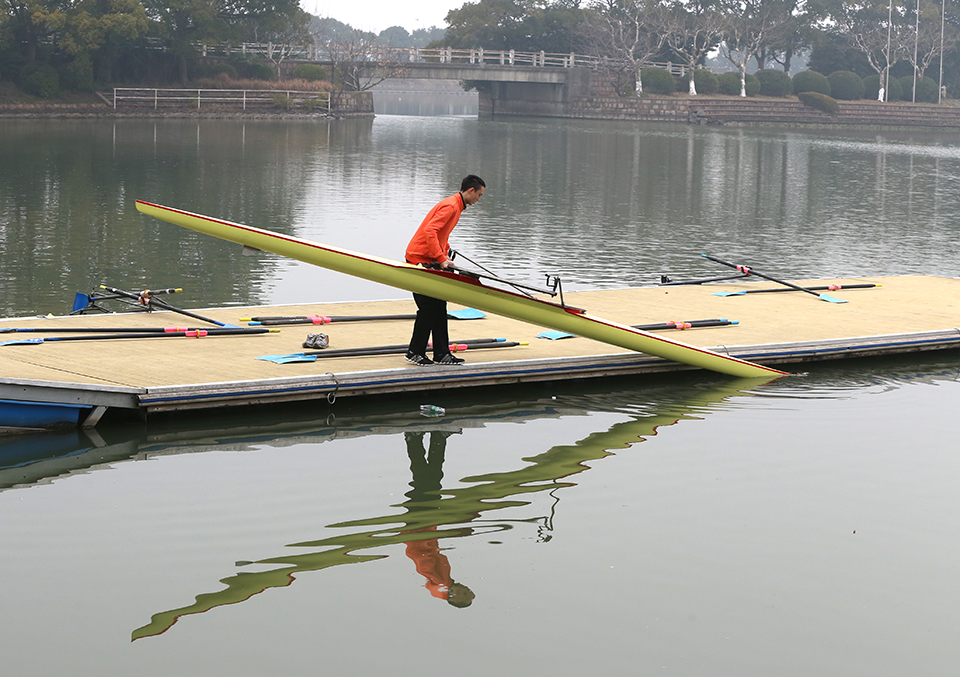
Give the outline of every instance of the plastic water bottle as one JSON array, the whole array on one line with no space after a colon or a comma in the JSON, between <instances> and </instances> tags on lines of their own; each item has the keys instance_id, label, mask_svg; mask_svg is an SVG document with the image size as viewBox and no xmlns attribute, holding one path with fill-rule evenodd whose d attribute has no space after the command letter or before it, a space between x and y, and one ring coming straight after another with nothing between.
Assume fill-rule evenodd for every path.
<instances>
[{"instance_id":1,"label":"plastic water bottle","mask_svg":"<svg viewBox=\"0 0 960 677\"><path fill-rule=\"evenodd\" d=\"M420 406L420 412L422 416L429 417L439 417L445 415L445 410L439 406L433 405L424 404Z\"/></svg>"}]
</instances>

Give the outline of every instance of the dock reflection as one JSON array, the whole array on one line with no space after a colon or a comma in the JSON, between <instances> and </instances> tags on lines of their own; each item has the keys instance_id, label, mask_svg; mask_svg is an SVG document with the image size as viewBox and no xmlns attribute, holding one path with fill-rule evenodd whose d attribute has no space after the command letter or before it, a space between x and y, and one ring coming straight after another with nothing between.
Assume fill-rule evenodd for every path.
<instances>
[{"instance_id":1,"label":"dock reflection","mask_svg":"<svg viewBox=\"0 0 960 677\"><path fill-rule=\"evenodd\" d=\"M460 478L458 487L442 488L442 466L447 444L454 444L453 433L470 434L467 427L451 428L459 419L445 420L441 428L434 422L402 433L411 464L412 480L404 502L393 507L402 511L326 525L342 533L323 538L292 543L286 547L300 551L250 562L243 562L243 566L255 565L271 567L263 571L242 571L220 580L226 589L198 595L193 605L156 613L148 624L133 631L134 640L167 632L182 616L203 613L219 606L239 603L270 589L288 586L301 574L341 565L382 559L389 555L362 552L400 544L426 580L425 586L431 594L458 606L466 606L474 598L471 590L455 581L450 563L440 550L441 540L511 529L513 520L488 518L493 511L528 506L535 494L551 492L576 486L572 477L589 469L589 464L655 435L660 427L703 417L729 397L745 394L765 381L753 379L713 381L709 387L686 390L682 399L670 399L657 411L636 415L570 445L555 446L542 453L522 459L527 463L523 468ZM558 416L562 413L549 404L540 403L540 416ZM549 524L549 516L535 515L521 521ZM524 420L535 416L529 404L523 410Z\"/></svg>"}]
</instances>

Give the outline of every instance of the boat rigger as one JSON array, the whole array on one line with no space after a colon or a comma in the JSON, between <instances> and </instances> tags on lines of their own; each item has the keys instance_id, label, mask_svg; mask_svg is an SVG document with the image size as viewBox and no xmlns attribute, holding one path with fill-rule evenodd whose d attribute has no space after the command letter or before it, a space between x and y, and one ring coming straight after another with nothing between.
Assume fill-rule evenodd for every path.
<instances>
[{"instance_id":1,"label":"boat rigger","mask_svg":"<svg viewBox=\"0 0 960 677\"><path fill-rule=\"evenodd\" d=\"M265 251L408 291L427 295L529 323L574 334L623 348L738 377L771 377L785 372L649 333L632 327L589 315L584 310L485 285L480 279L448 271L434 270L332 247L266 230L138 200L137 209L147 215L250 248Z\"/></svg>"}]
</instances>

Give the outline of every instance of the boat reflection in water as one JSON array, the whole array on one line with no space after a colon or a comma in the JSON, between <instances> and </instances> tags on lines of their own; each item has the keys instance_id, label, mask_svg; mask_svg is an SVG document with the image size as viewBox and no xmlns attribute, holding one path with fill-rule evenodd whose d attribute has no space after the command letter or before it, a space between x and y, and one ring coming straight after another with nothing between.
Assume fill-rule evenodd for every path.
<instances>
[{"instance_id":1,"label":"boat reflection in water","mask_svg":"<svg viewBox=\"0 0 960 677\"><path fill-rule=\"evenodd\" d=\"M556 446L540 454L523 459L528 464L520 469L463 477L458 483L467 485L442 489L444 455L448 445L456 444L460 434L469 434L469 428L489 422L584 414L585 410L565 410L543 401L495 416L470 415L390 429L383 426L350 429L346 434L401 433L411 465L412 480L397 513L329 524L341 534L287 545L296 552L250 562L237 562L241 567L266 566L264 571L243 571L220 580L226 589L198 595L192 605L155 614L148 624L132 632L133 639L157 635L170 629L180 617L243 601L266 590L290 585L298 574L346 564L379 560L389 555L364 553L368 549L403 545L430 593L456 606L468 606L474 597L468 585L457 581L447 557L440 552L440 541L508 530L518 522L536 524L541 538L547 540L553 527L551 515L537 515L517 520L488 518L493 511L530 505L526 495L548 492L558 501L559 490L576 486L571 478L589 469L588 462L598 460L656 434L658 428L701 417L729 397L746 393L768 381L761 379L718 379L693 391L684 388L684 399L616 424L571 445ZM605 402L616 401L616 394L606 393Z\"/></svg>"},{"instance_id":2,"label":"boat reflection in water","mask_svg":"<svg viewBox=\"0 0 960 677\"><path fill-rule=\"evenodd\" d=\"M277 448L378 435L402 445L410 463L411 478L402 502L383 509L379 515L328 524L334 535L291 542L280 555L251 561L236 561L240 570L220 580L223 589L197 595L194 604L153 614L149 623L132 631L133 640L165 633L182 617L241 602L270 589L289 586L300 574L336 566L385 559L384 547L400 546L422 578L427 594L463 608L475 599L470 580L458 580L456 566L442 551L443 540L503 532L523 525L536 530L538 540L549 541L554 528L553 515L563 491L576 486L575 477L597 461L657 434L658 428L746 405L744 400L789 398L842 399L865 393L958 379L956 358L932 357L922 363L886 361L880 368L818 365L813 373L770 382L698 376L672 378L669 386L653 380L645 390L617 388L617 382L576 386L558 399L532 396L522 401L483 403L474 395L461 406L450 406L446 417L429 420L409 411L388 413L363 411L335 421L290 422L289 416L269 420L245 419L244 428L234 425L214 430L152 430L111 443L106 440L114 431L86 434L74 431L60 435L43 435L0 443L0 491L45 483L66 475L111 467L119 462L183 454ZM623 419L574 443L556 446L523 459L523 468L443 479L446 453L464 447L476 430L493 424L579 416L610 412ZM552 506L545 511L540 500L535 514L523 515L537 497L549 496Z\"/></svg>"}]
</instances>

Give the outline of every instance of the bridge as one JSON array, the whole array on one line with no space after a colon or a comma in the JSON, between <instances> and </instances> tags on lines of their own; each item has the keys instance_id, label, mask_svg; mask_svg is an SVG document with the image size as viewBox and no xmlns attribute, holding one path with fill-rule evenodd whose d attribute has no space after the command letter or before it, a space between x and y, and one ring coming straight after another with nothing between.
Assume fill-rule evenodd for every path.
<instances>
[{"instance_id":1,"label":"bridge","mask_svg":"<svg viewBox=\"0 0 960 677\"><path fill-rule=\"evenodd\" d=\"M263 55L287 72L297 63L314 63L331 67L349 64L356 69L360 79L389 78L442 79L472 82L478 89L480 112L484 114L502 113L540 115L559 114L573 100L591 96L595 73L609 64L608 60L591 55L474 48L466 49L413 47L409 48L301 45L284 45L269 43L244 43L237 47L221 47L217 50ZM659 66L678 76L683 75L687 69L681 64L650 62L642 66ZM213 50L203 46L203 56L213 55Z\"/></svg>"}]
</instances>

